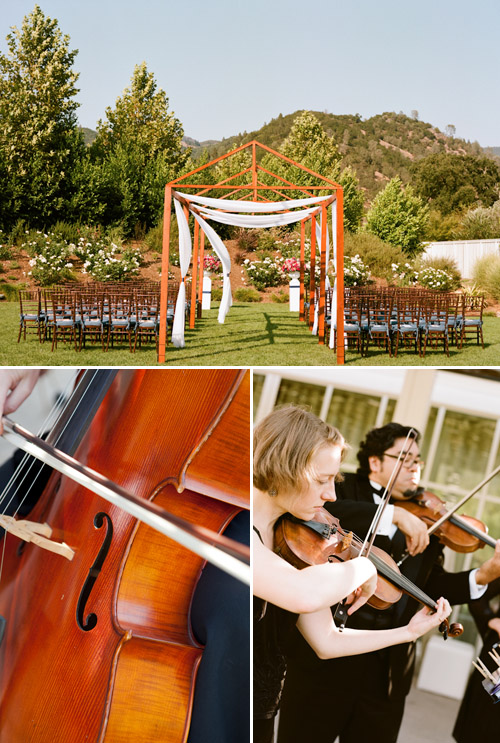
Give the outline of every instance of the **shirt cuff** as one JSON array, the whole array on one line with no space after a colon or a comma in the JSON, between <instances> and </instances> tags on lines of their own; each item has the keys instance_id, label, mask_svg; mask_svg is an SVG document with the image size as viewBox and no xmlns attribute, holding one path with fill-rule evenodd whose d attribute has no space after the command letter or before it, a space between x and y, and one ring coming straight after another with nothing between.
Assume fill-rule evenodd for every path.
<instances>
[{"instance_id":1,"label":"shirt cuff","mask_svg":"<svg viewBox=\"0 0 500 743\"><path fill-rule=\"evenodd\" d=\"M393 524L394 509L394 505L387 505L385 509L378 527L377 532L379 535L392 537L396 529Z\"/></svg>"},{"instance_id":2,"label":"shirt cuff","mask_svg":"<svg viewBox=\"0 0 500 743\"><path fill-rule=\"evenodd\" d=\"M471 599L474 600L481 598L488 588L488 584L483 585L479 585L476 581L476 575L478 569L473 569L469 574L469 582Z\"/></svg>"}]
</instances>

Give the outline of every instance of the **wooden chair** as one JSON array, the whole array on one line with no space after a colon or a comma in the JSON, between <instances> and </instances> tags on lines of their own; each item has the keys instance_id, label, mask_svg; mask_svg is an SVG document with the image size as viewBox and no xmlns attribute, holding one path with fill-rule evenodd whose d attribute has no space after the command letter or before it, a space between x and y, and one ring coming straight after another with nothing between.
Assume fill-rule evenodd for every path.
<instances>
[{"instance_id":1,"label":"wooden chair","mask_svg":"<svg viewBox=\"0 0 500 743\"><path fill-rule=\"evenodd\" d=\"M460 332L459 348L461 349L468 335L475 335L478 346L480 342L484 350L483 328L483 319L484 303L485 299L484 295L474 296L464 294L462 297L461 316L458 321Z\"/></svg>"},{"instance_id":2,"label":"wooden chair","mask_svg":"<svg viewBox=\"0 0 500 743\"><path fill-rule=\"evenodd\" d=\"M104 350L108 351L110 341L113 348L115 338L127 338L130 352L132 350L131 343L133 322L134 305L133 298L129 292L125 294L115 294L109 296L109 314L107 313L106 298L104 300L104 318L107 326L106 337L106 346Z\"/></svg>"},{"instance_id":3,"label":"wooden chair","mask_svg":"<svg viewBox=\"0 0 500 743\"><path fill-rule=\"evenodd\" d=\"M142 345L142 341L154 341L158 352L159 309L159 300L156 294L150 294L138 295L135 300L135 311L134 342L132 350L135 353L138 340L140 348Z\"/></svg>"},{"instance_id":4,"label":"wooden chair","mask_svg":"<svg viewBox=\"0 0 500 743\"><path fill-rule=\"evenodd\" d=\"M68 340L74 344L75 350L79 349L79 324L76 318L76 311L75 296L70 292L53 292L51 295L52 311L50 320L50 324L52 333L52 343L51 352L57 348L58 341L61 340L65 343Z\"/></svg>"},{"instance_id":5,"label":"wooden chair","mask_svg":"<svg viewBox=\"0 0 500 743\"><path fill-rule=\"evenodd\" d=\"M77 319L80 323L80 336L79 351L85 346L87 337L92 343L100 342L103 351L106 337L104 319L104 295L100 292L92 290L81 290L76 297L77 307Z\"/></svg>"},{"instance_id":6,"label":"wooden chair","mask_svg":"<svg viewBox=\"0 0 500 743\"><path fill-rule=\"evenodd\" d=\"M368 316L368 324L366 336L365 355L368 355L368 350L370 343L374 343L377 347L386 350L392 357L392 327L391 323L393 302L393 298L390 294L377 293L366 297Z\"/></svg>"},{"instance_id":7,"label":"wooden chair","mask_svg":"<svg viewBox=\"0 0 500 743\"><path fill-rule=\"evenodd\" d=\"M44 326L44 316L41 305L41 295L39 290L29 291L23 290L19 292L20 312L20 320L18 337L17 342L19 343L22 335L26 341L26 334L32 331L36 333L39 341L42 342L45 333Z\"/></svg>"},{"instance_id":8,"label":"wooden chair","mask_svg":"<svg viewBox=\"0 0 500 743\"><path fill-rule=\"evenodd\" d=\"M438 293L432 296L428 296L424 304L424 311L425 323L422 336L422 356L425 356L428 345L437 349L441 341L443 344L443 349L447 356L449 356L449 327L448 323L449 311L449 303L447 297L440 296Z\"/></svg>"},{"instance_id":9,"label":"wooden chair","mask_svg":"<svg viewBox=\"0 0 500 743\"><path fill-rule=\"evenodd\" d=\"M420 345L421 324L422 312L421 304L415 298L411 298L401 295L398 299L395 314L395 323L393 328L393 332L395 340L395 346L394 355L397 356L400 340L404 348L409 348L414 347L415 353L421 354Z\"/></svg>"}]
</instances>

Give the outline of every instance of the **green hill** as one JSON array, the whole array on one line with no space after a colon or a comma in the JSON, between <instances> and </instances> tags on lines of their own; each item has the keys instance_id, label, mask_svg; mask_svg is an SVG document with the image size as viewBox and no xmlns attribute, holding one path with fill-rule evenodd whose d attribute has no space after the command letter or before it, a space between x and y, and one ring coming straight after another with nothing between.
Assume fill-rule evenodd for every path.
<instances>
[{"instance_id":1,"label":"green hill","mask_svg":"<svg viewBox=\"0 0 500 743\"><path fill-rule=\"evenodd\" d=\"M93 142L97 135L95 131L85 127L79 127L82 132L84 137L84 141L85 145L89 146Z\"/></svg>"},{"instance_id":2,"label":"green hill","mask_svg":"<svg viewBox=\"0 0 500 743\"><path fill-rule=\"evenodd\" d=\"M342 166L352 165L357 174L361 184L370 199L396 174L405 182L409 182L409 167L414 161L434 153L443 152L478 155L491 154L483 151L479 144L448 136L432 125L409 117L401 113L388 112L363 120L360 115L336 115L323 112L313 112L329 135L334 137L343 156ZM255 131L236 135L209 146L193 146L194 158L206 148L211 158L222 155L232 147L254 139L278 151L281 144L288 134L295 118L301 111L292 114L279 116Z\"/></svg>"}]
</instances>

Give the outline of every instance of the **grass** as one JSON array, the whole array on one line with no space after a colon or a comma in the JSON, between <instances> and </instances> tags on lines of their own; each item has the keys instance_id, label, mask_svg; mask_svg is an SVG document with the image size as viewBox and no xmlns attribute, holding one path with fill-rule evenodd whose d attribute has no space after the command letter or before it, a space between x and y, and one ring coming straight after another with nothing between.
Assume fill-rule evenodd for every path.
<instances>
[{"instance_id":1,"label":"grass","mask_svg":"<svg viewBox=\"0 0 500 743\"><path fill-rule=\"evenodd\" d=\"M186 327L186 344L184 349L175 348L170 342L166 350L166 364L173 366L325 366L337 364L335 353L326 346L320 346L317 340L298 319L298 313L289 311L287 305L273 304L235 303L229 312L223 325L217 322L217 307L205 312L192 331ZM0 305L0 365L12 366L157 366L156 353L153 344L130 353L128 345L122 344L104 353L99 346L89 345L78 354L72 346L60 344L52 354L50 342L39 344L35 334L17 343L19 320L18 303L7 302ZM397 358L390 358L387 353L375 347L370 348L368 358L361 358L359 354L349 349L346 353L346 366L500 366L500 318L484 317L485 350L469 340L461 352L451 345L449 358L440 350L428 349L424 359L409 350L399 350Z\"/></svg>"}]
</instances>

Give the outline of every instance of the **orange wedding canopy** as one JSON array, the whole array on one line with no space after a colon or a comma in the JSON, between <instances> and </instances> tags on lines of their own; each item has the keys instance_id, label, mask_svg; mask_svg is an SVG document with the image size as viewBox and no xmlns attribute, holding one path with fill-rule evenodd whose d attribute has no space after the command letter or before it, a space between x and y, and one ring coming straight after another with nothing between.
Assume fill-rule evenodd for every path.
<instances>
[{"instance_id":1,"label":"orange wedding canopy","mask_svg":"<svg viewBox=\"0 0 500 743\"><path fill-rule=\"evenodd\" d=\"M300 319L309 321L322 344L325 337L325 296L330 284L326 275L329 259L328 206L332 206L331 228L335 282L332 291L332 308L330 342L333 347L334 327L339 338L343 337L343 193L340 185L254 140L168 183L165 188L159 351L158 361L164 364L167 340L167 320L171 214L173 203L178 225L181 279L176 301L172 331L172 343L183 348L186 310L186 276L191 265L190 327L194 327L196 300L201 297L204 242L205 236L222 264L224 280L218 320L223 323L232 302L230 277L231 261L223 242L209 221L249 228L263 228L301 222L301 258ZM211 168L245 150L250 150L251 160L247 166L215 184ZM310 313L304 313L304 267L305 227L307 222L311 222L311 258ZM287 175L301 171L300 185L273 172L257 160L261 150L288 164ZM337 364L344 364L344 343L337 343ZM320 268L319 287L315 279L316 247ZM192 239L189 223L189 216L194 217L194 234ZM303 172L310 174L305 186Z\"/></svg>"}]
</instances>

